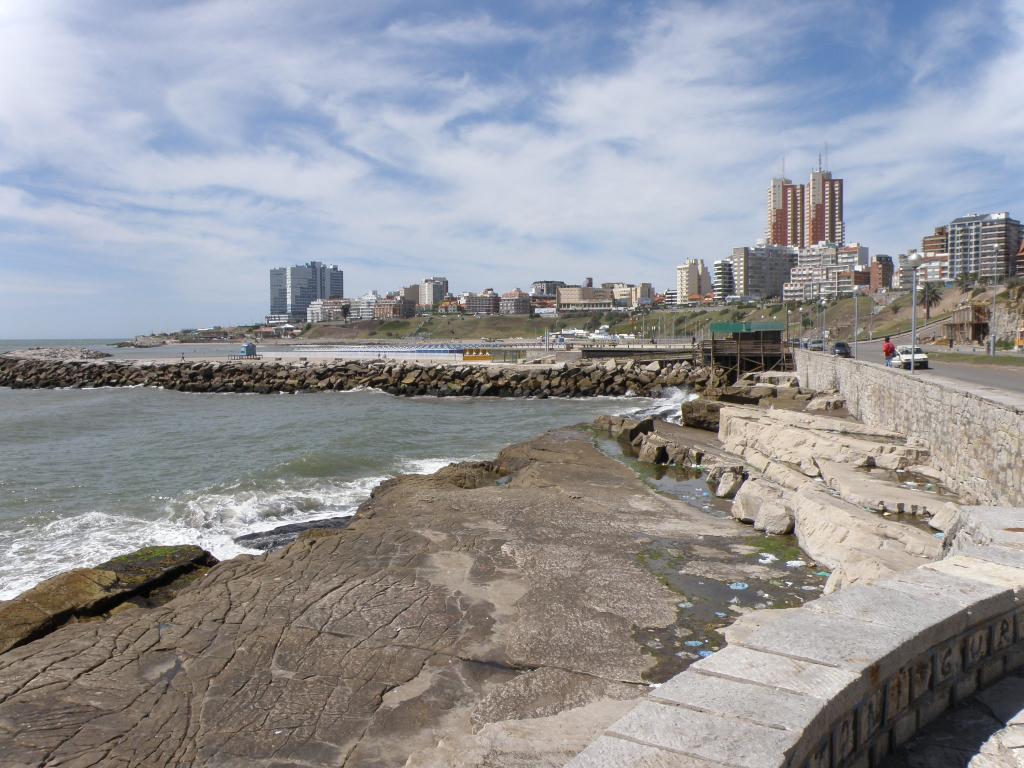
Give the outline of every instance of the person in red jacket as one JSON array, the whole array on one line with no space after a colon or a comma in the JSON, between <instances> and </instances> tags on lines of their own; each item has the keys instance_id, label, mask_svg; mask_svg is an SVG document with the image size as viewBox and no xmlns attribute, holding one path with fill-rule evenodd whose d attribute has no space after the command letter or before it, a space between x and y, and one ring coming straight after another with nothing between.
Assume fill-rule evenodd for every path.
<instances>
[{"instance_id":1,"label":"person in red jacket","mask_svg":"<svg viewBox=\"0 0 1024 768\"><path fill-rule=\"evenodd\" d=\"M885 365L888 367L892 367L892 361L896 353L896 349L893 343L891 342L890 337L886 336L882 348L882 352L885 359Z\"/></svg>"}]
</instances>

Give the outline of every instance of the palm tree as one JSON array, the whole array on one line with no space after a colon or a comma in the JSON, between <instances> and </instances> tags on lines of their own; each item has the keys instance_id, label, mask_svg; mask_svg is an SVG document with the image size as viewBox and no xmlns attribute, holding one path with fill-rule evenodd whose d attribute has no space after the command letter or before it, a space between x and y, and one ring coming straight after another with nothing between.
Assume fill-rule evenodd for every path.
<instances>
[{"instance_id":1,"label":"palm tree","mask_svg":"<svg viewBox=\"0 0 1024 768\"><path fill-rule=\"evenodd\" d=\"M937 282L926 282L921 285L921 289L920 303L925 307L926 315L926 321L930 320L930 309L942 300L942 292L941 283Z\"/></svg>"}]
</instances>

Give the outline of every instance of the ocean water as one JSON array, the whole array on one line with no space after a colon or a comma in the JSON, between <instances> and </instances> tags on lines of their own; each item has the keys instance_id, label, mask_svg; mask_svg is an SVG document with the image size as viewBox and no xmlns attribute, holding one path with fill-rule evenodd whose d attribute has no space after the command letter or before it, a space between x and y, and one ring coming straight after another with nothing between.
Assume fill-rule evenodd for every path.
<instances>
[{"instance_id":1,"label":"ocean water","mask_svg":"<svg viewBox=\"0 0 1024 768\"><path fill-rule=\"evenodd\" d=\"M430 473L452 461L493 457L503 446L560 426L590 421L600 414L645 411L676 413L685 393L676 390L665 400L612 398L531 400L486 398L399 398L373 391L283 395L195 394L140 388L86 390L0 390L0 599L6 599L65 569L98 563L149 544L196 543L223 559L247 551L232 540L241 534L270 529L282 524L352 514L377 483L398 473Z\"/></svg>"}]
</instances>

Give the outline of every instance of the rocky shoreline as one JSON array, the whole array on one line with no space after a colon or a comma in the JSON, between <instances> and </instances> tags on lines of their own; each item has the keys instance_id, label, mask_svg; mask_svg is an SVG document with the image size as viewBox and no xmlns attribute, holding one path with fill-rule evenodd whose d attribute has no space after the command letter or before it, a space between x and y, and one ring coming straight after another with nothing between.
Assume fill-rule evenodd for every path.
<instances>
[{"instance_id":1,"label":"rocky shoreline","mask_svg":"<svg viewBox=\"0 0 1024 768\"><path fill-rule=\"evenodd\" d=\"M657 376L703 379L708 398L688 410L704 430L647 418L600 417L592 427L559 429L503 450L493 461L453 464L431 475L405 475L382 483L351 519L325 522L336 527L267 532L263 556L242 556L214 565L189 547L176 556L190 569L180 585L174 552L156 551L174 572L146 574L143 583L113 573L118 562L137 565L133 556L54 578L0 608L26 619L0 655L0 765L295 766L505 768L562 766L650 690L701 658L718 652L741 629L828 592L940 558L944 543L933 534L957 514L950 498L907 489L898 479L932 473L925 448L842 416L841 402L778 382L725 388L700 369L626 367L652 393ZM419 367L392 363L392 381ZM317 380L317 366L285 367ZM620 366L595 365L613 383ZM52 622L35 614L59 608ZM834 415L805 411L811 404Z\"/></svg>"},{"instance_id":2,"label":"rocky shoreline","mask_svg":"<svg viewBox=\"0 0 1024 768\"><path fill-rule=\"evenodd\" d=\"M278 362L154 362L43 360L0 356L0 387L23 388L75 388L143 386L190 392L267 394L349 390L371 388L402 396L583 397L602 396L655 396L667 388L685 386L698 390L722 384L720 372L684 361L615 361L564 363L547 366L430 364L406 362L356 361L282 363Z\"/></svg>"}]
</instances>

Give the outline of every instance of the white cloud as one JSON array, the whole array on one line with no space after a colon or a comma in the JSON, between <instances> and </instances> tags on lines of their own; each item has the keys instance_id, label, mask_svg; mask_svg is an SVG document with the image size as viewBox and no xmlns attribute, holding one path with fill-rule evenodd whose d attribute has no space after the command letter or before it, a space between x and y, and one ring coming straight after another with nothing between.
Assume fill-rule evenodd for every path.
<instances>
[{"instance_id":1,"label":"white cloud","mask_svg":"<svg viewBox=\"0 0 1024 768\"><path fill-rule=\"evenodd\" d=\"M858 109L843 101L859 84L808 69L797 54L811 39L826 47L840 31L847 49L884 57L893 38L882 13L862 14L857 4L676 3L606 34L618 49L598 67L558 69L566 28L537 28L477 14L395 18L389 5L375 6L374 17L311 0L284 12L276 3L225 1L153 8L128 4L96 19L84 5L10 1L0 8L0 246L16 244L18 253L85 253L83 276L131 264L133 289L159 303L167 284L191 314L204 308L223 321L221 297L252 320L265 310L265 269L272 264L316 258L342 262L351 291L398 286L429 273L447 272L456 289L507 288L545 277L671 281L673 264L691 255L713 260L761 235L764 188L785 152L791 175L801 176L827 137L835 171L847 179L848 230L875 250L900 251L942 220L979 206L1021 207L1021 189L1006 184L1023 161L1007 152L1024 136L1024 45L1020 10L1008 4L1004 43L969 81L941 77L962 53L954 43L992 13L988 4L931 18L914 41L916 66L879 64L887 88ZM821 92L834 104L833 117L807 105ZM151 329L147 317L124 317L124 332ZM205 324L208 318L181 315L179 325Z\"/></svg>"}]
</instances>

